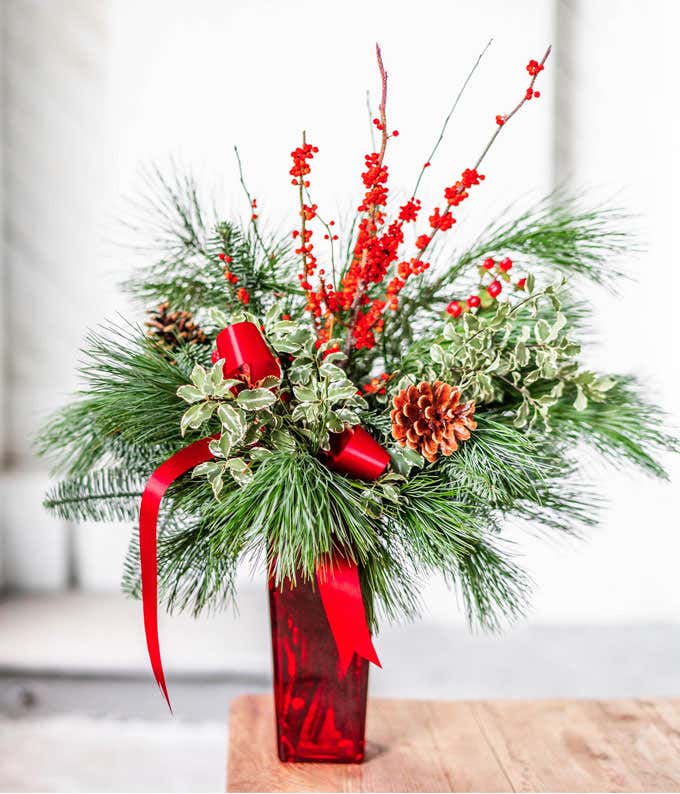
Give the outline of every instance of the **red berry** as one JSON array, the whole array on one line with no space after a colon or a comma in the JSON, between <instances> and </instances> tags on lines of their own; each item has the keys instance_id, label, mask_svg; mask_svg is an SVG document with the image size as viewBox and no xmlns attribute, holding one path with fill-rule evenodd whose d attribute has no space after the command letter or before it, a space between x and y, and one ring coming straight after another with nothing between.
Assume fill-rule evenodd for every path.
<instances>
[{"instance_id":1,"label":"red berry","mask_svg":"<svg viewBox=\"0 0 680 794\"><path fill-rule=\"evenodd\" d=\"M480 306L481 302L479 296L475 295L471 295L467 300L467 304L470 309L475 308Z\"/></svg>"},{"instance_id":2,"label":"red berry","mask_svg":"<svg viewBox=\"0 0 680 794\"><path fill-rule=\"evenodd\" d=\"M526 283L526 277L523 277L518 280L516 284L517 288L521 290L525 289Z\"/></svg>"},{"instance_id":3,"label":"red berry","mask_svg":"<svg viewBox=\"0 0 680 794\"><path fill-rule=\"evenodd\" d=\"M534 90L533 95L536 98L540 98L541 95L539 90Z\"/></svg>"},{"instance_id":4,"label":"red berry","mask_svg":"<svg viewBox=\"0 0 680 794\"><path fill-rule=\"evenodd\" d=\"M488 294L493 298L496 298L500 294L502 290L502 286L498 280L494 280L488 285L487 290Z\"/></svg>"},{"instance_id":5,"label":"red berry","mask_svg":"<svg viewBox=\"0 0 680 794\"><path fill-rule=\"evenodd\" d=\"M507 272L511 269L513 264L511 259L509 257L505 257L504 259L499 262L499 267L502 271Z\"/></svg>"},{"instance_id":6,"label":"red berry","mask_svg":"<svg viewBox=\"0 0 680 794\"><path fill-rule=\"evenodd\" d=\"M482 266L483 268L487 270L491 270L495 265L495 261L493 258L489 257L483 261Z\"/></svg>"},{"instance_id":7,"label":"red berry","mask_svg":"<svg viewBox=\"0 0 680 794\"><path fill-rule=\"evenodd\" d=\"M447 305L446 310L448 314L455 318L461 314L463 310L459 302L454 300Z\"/></svg>"},{"instance_id":8,"label":"red berry","mask_svg":"<svg viewBox=\"0 0 680 794\"><path fill-rule=\"evenodd\" d=\"M213 349L211 353L211 360L214 365L219 359L219 354L217 350L218 349Z\"/></svg>"}]
</instances>

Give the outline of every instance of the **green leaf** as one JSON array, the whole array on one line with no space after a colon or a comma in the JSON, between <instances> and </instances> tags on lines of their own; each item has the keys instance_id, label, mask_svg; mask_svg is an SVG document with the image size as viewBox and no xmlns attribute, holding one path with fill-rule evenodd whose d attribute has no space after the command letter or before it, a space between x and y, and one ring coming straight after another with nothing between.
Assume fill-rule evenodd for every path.
<instances>
[{"instance_id":1,"label":"green leaf","mask_svg":"<svg viewBox=\"0 0 680 794\"><path fill-rule=\"evenodd\" d=\"M289 378L292 384L307 384L311 380L313 369L313 365L310 363L307 364L297 365L294 364L289 371Z\"/></svg>"},{"instance_id":2,"label":"green leaf","mask_svg":"<svg viewBox=\"0 0 680 794\"><path fill-rule=\"evenodd\" d=\"M243 381L235 379L223 379L218 386L213 389L213 396L223 398L231 398L235 395L232 390L236 387L243 385Z\"/></svg>"},{"instance_id":3,"label":"green leaf","mask_svg":"<svg viewBox=\"0 0 680 794\"><path fill-rule=\"evenodd\" d=\"M346 359L346 355L341 351L334 351L334 352L327 354L324 360L326 364L327 363L334 363L338 361L343 361Z\"/></svg>"},{"instance_id":4,"label":"green leaf","mask_svg":"<svg viewBox=\"0 0 680 794\"><path fill-rule=\"evenodd\" d=\"M220 476L216 477L209 482L212 488L214 496L217 499L223 489L223 478L221 474Z\"/></svg>"},{"instance_id":5,"label":"green leaf","mask_svg":"<svg viewBox=\"0 0 680 794\"><path fill-rule=\"evenodd\" d=\"M217 462L209 461L197 465L192 472L192 477L198 477L205 476L210 482L222 473L223 469L223 464Z\"/></svg>"},{"instance_id":6,"label":"green leaf","mask_svg":"<svg viewBox=\"0 0 680 794\"><path fill-rule=\"evenodd\" d=\"M258 382L258 388L273 389L280 387L281 380L278 376L269 375L264 378Z\"/></svg>"},{"instance_id":7,"label":"green leaf","mask_svg":"<svg viewBox=\"0 0 680 794\"><path fill-rule=\"evenodd\" d=\"M560 332L567 324L567 319L565 315L561 313L557 313L556 319L551 328L550 335L550 340L554 340L558 338Z\"/></svg>"},{"instance_id":8,"label":"green leaf","mask_svg":"<svg viewBox=\"0 0 680 794\"><path fill-rule=\"evenodd\" d=\"M219 359L213 366L210 372L210 386L212 394L218 389L219 389L224 379L223 369L224 363L224 359Z\"/></svg>"},{"instance_id":9,"label":"green leaf","mask_svg":"<svg viewBox=\"0 0 680 794\"><path fill-rule=\"evenodd\" d=\"M382 492L385 498L394 503L398 504L400 499L399 492L395 487L387 483L382 483L381 488Z\"/></svg>"},{"instance_id":10,"label":"green leaf","mask_svg":"<svg viewBox=\"0 0 680 794\"><path fill-rule=\"evenodd\" d=\"M359 423L359 418L356 413L352 409L344 407L334 409L333 413L342 420L342 422L352 425Z\"/></svg>"},{"instance_id":11,"label":"green leaf","mask_svg":"<svg viewBox=\"0 0 680 794\"><path fill-rule=\"evenodd\" d=\"M248 453L251 459L255 461L260 461L264 460L269 457L273 454L271 450L260 446L256 446L249 450Z\"/></svg>"},{"instance_id":12,"label":"green leaf","mask_svg":"<svg viewBox=\"0 0 680 794\"><path fill-rule=\"evenodd\" d=\"M253 474L245 460L242 458L232 458L227 463L230 473L236 482L240 485L245 485L252 480Z\"/></svg>"},{"instance_id":13,"label":"green leaf","mask_svg":"<svg viewBox=\"0 0 680 794\"><path fill-rule=\"evenodd\" d=\"M191 382L202 392L204 396L208 396L210 392L209 391L208 375L204 367L199 364L196 364L191 373Z\"/></svg>"},{"instance_id":14,"label":"green leaf","mask_svg":"<svg viewBox=\"0 0 680 794\"><path fill-rule=\"evenodd\" d=\"M314 401L318 396L314 386L307 386L297 385L292 388L297 401L306 402Z\"/></svg>"},{"instance_id":15,"label":"green leaf","mask_svg":"<svg viewBox=\"0 0 680 794\"><path fill-rule=\"evenodd\" d=\"M188 428L197 429L211 417L215 407L215 403L205 402L193 405L184 413L181 419L180 426L181 435L183 436Z\"/></svg>"},{"instance_id":16,"label":"green leaf","mask_svg":"<svg viewBox=\"0 0 680 794\"><path fill-rule=\"evenodd\" d=\"M341 383L332 384L328 391L328 399L330 403L334 403L349 399L357 394L357 388L351 381L347 380L345 382Z\"/></svg>"},{"instance_id":17,"label":"green leaf","mask_svg":"<svg viewBox=\"0 0 680 794\"><path fill-rule=\"evenodd\" d=\"M254 411L260 410L273 404L277 400L276 395L267 389L257 388L256 389L244 390L239 393L235 401L247 410Z\"/></svg>"},{"instance_id":18,"label":"green leaf","mask_svg":"<svg viewBox=\"0 0 680 794\"><path fill-rule=\"evenodd\" d=\"M320 367L319 371L321 375L327 377L332 382L338 381L346 379L346 374L341 368L326 360Z\"/></svg>"},{"instance_id":19,"label":"green leaf","mask_svg":"<svg viewBox=\"0 0 680 794\"><path fill-rule=\"evenodd\" d=\"M279 319L283 313L283 301L276 301L269 309L265 315L264 320L264 325L271 332L273 329L274 325Z\"/></svg>"},{"instance_id":20,"label":"green leaf","mask_svg":"<svg viewBox=\"0 0 680 794\"><path fill-rule=\"evenodd\" d=\"M612 389L617 383L617 379L607 376L598 377L593 384L594 389L599 392L605 393Z\"/></svg>"},{"instance_id":21,"label":"green leaf","mask_svg":"<svg viewBox=\"0 0 680 794\"><path fill-rule=\"evenodd\" d=\"M284 451L294 451L296 448L294 437L286 430L276 430L271 433L271 443L278 449Z\"/></svg>"},{"instance_id":22,"label":"green leaf","mask_svg":"<svg viewBox=\"0 0 680 794\"><path fill-rule=\"evenodd\" d=\"M245 417L240 409L230 404L221 404L217 410L217 415L222 425L223 429L236 439L240 439L246 430L247 424Z\"/></svg>"},{"instance_id":23,"label":"green leaf","mask_svg":"<svg viewBox=\"0 0 680 794\"><path fill-rule=\"evenodd\" d=\"M210 307L208 311L208 316L211 323L215 326L220 328L224 328L228 323L228 318L225 312L215 307Z\"/></svg>"},{"instance_id":24,"label":"green leaf","mask_svg":"<svg viewBox=\"0 0 680 794\"><path fill-rule=\"evenodd\" d=\"M431 358L435 363L439 364L443 364L445 360L445 355L444 351L439 344L433 344L430 348L429 353Z\"/></svg>"},{"instance_id":25,"label":"green leaf","mask_svg":"<svg viewBox=\"0 0 680 794\"><path fill-rule=\"evenodd\" d=\"M577 395L575 400L573 406L576 410L580 412L585 410L588 405L588 401L586 396L581 386L577 386Z\"/></svg>"},{"instance_id":26,"label":"green leaf","mask_svg":"<svg viewBox=\"0 0 680 794\"><path fill-rule=\"evenodd\" d=\"M194 386L188 385L182 385L177 390L177 396L189 403L194 403L204 399L204 395L199 389Z\"/></svg>"},{"instance_id":27,"label":"green leaf","mask_svg":"<svg viewBox=\"0 0 680 794\"><path fill-rule=\"evenodd\" d=\"M522 340L518 341L514 351L518 366L522 367L526 367L529 363L530 359L530 352Z\"/></svg>"},{"instance_id":28,"label":"green leaf","mask_svg":"<svg viewBox=\"0 0 680 794\"><path fill-rule=\"evenodd\" d=\"M338 433L344 431L344 423L341 417L335 412L331 411L327 417L327 426L330 431Z\"/></svg>"},{"instance_id":29,"label":"green leaf","mask_svg":"<svg viewBox=\"0 0 680 794\"><path fill-rule=\"evenodd\" d=\"M547 342L550 337L551 330L549 325L547 321L543 319L539 319L536 324L534 330L534 335L537 342L541 344Z\"/></svg>"}]
</instances>

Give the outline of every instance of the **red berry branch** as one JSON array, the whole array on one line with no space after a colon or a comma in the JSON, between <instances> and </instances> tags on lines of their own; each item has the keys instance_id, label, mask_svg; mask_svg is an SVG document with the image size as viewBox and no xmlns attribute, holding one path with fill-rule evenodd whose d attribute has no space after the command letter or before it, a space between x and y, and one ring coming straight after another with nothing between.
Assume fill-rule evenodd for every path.
<instances>
[{"instance_id":1,"label":"red berry branch","mask_svg":"<svg viewBox=\"0 0 680 794\"><path fill-rule=\"evenodd\" d=\"M301 146L293 151L292 184L298 188L300 211L300 229L293 232L293 237L300 240L295 252L301 256L302 268L299 279L307 298L307 309L313 316L319 345L333 338L336 323L346 329L343 352L348 357L352 349L375 347L375 335L383 330L386 309L397 310L400 294L410 276L421 274L430 267L425 255L437 233L449 230L456 221L452 210L469 197L469 188L479 185L485 178L478 170L502 128L528 100L541 95L533 86L551 51L549 46L540 63L532 59L527 66L531 81L521 100L507 115L497 117L497 126L473 167L464 170L459 179L443 191L445 206L435 206L428 218L430 231L419 235L415 241L417 255L399 262L399 251L404 239L404 224L416 222L422 205L415 195L400 208L396 219L388 223L386 216L388 193L388 170L385 160L388 139L398 136L398 131L388 132L386 107L387 97L387 77L380 49L376 44L376 53L381 85L381 101L373 125L381 133L380 148L365 155L365 171L361 174L365 192L358 208L360 220L350 262L341 284L326 283L324 270L318 268L309 222L317 218L317 207L310 198L309 185L310 161L319 149L307 143L304 133ZM501 281L495 278L486 286L482 296L472 294L463 306L457 301L452 301L447 310L454 316L496 299L502 290ZM437 150L448 122L466 85L482 57L482 52L455 100L433 152ZM371 285L383 283L392 264L395 268L393 277L388 281L383 296L371 297ZM507 272L512 264L509 259L498 264L499 277L508 280ZM322 222L326 230L326 239L337 240L328 223ZM318 289L312 285L312 276L318 280Z\"/></svg>"},{"instance_id":2,"label":"red berry branch","mask_svg":"<svg viewBox=\"0 0 680 794\"><path fill-rule=\"evenodd\" d=\"M526 67L532 79L522 98L510 113L502 117L503 123L498 125L472 168L464 170L460 180L450 187L445 189L444 194L448 204L441 215L438 207L429 219L434 232L430 235L423 235L415 242L420 251L421 257L438 231L445 231L455 222L455 218L447 222L443 228L441 219L451 214L451 208L460 204L468 195L467 190L473 185L478 185L479 181L484 179L484 175L479 174L478 170L499 134L502 128L520 109L533 96L541 96L533 88L538 75L543 69L545 63L551 52L551 46L548 47L540 63L532 59Z\"/></svg>"}]
</instances>

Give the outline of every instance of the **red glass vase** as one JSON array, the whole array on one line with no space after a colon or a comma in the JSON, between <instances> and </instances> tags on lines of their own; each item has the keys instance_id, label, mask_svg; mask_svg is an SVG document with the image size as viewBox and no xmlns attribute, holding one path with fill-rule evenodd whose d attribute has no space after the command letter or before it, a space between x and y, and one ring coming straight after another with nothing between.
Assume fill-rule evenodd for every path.
<instances>
[{"instance_id":1,"label":"red glass vase","mask_svg":"<svg viewBox=\"0 0 680 794\"><path fill-rule=\"evenodd\" d=\"M278 588L271 579L269 587L274 676L274 691L279 759L284 762L315 762L360 763L364 759L366 705L369 661L355 654L346 675L341 674L337 649L318 590L312 582L299 580L294 586L288 581Z\"/></svg>"}]
</instances>

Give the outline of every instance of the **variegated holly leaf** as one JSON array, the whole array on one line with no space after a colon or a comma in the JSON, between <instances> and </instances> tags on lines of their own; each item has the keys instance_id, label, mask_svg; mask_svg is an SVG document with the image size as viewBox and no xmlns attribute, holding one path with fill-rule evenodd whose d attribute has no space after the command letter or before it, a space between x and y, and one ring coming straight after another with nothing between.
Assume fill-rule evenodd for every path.
<instances>
[{"instance_id":1,"label":"variegated holly leaf","mask_svg":"<svg viewBox=\"0 0 680 794\"><path fill-rule=\"evenodd\" d=\"M274 403L277 398L275 394L269 390L264 388L257 388L253 389L247 389L242 391L237 395L236 400L237 404L250 411L257 411L266 408Z\"/></svg>"},{"instance_id":2,"label":"variegated holly leaf","mask_svg":"<svg viewBox=\"0 0 680 794\"><path fill-rule=\"evenodd\" d=\"M197 429L203 425L213 414L216 404L208 401L192 405L183 415L181 419L180 426L181 435L184 436L188 428Z\"/></svg>"}]
</instances>

